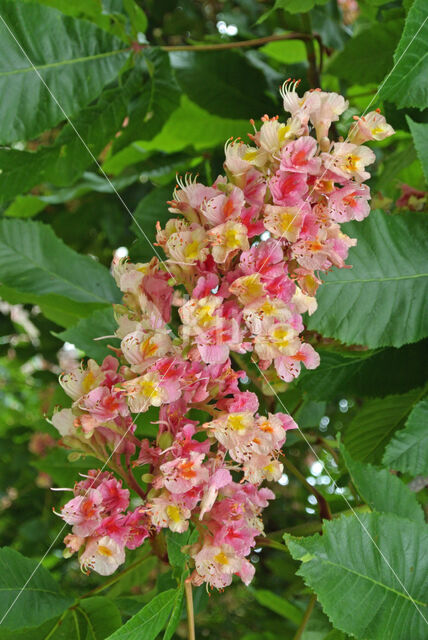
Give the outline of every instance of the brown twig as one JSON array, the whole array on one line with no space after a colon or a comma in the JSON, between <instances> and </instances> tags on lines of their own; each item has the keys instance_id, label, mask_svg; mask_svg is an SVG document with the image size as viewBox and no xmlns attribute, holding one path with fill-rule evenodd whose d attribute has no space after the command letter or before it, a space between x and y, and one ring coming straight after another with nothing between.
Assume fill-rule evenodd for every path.
<instances>
[{"instance_id":1,"label":"brown twig","mask_svg":"<svg viewBox=\"0 0 428 640\"><path fill-rule=\"evenodd\" d=\"M194 611L193 606L193 602L192 585L190 579L191 578L187 578L184 584L185 588L186 602L187 615L188 631L188 640L196 640L195 631Z\"/></svg>"},{"instance_id":2,"label":"brown twig","mask_svg":"<svg viewBox=\"0 0 428 640\"><path fill-rule=\"evenodd\" d=\"M311 614L313 610L317 598L315 594L313 594L310 600L300 625L293 639L294 640L300 640L304 631Z\"/></svg>"},{"instance_id":3,"label":"brown twig","mask_svg":"<svg viewBox=\"0 0 428 640\"><path fill-rule=\"evenodd\" d=\"M208 51L225 50L238 48L257 47L271 42L287 40L298 40L309 41L315 39L320 40L320 34L308 33L292 32L294 33L279 34L241 41L235 41L224 43L193 45L162 45L158 48L168 52L183 51ZM140 51L149 47L152 45L141 45L138 43L133 43L131 48L135 51Z\"/></svg>"},{"instance_id":4,"label":"brown twig","mask_svg":"<svg viewBox=\"0 0 428 640\"><path fill-rule=\"evenodd\" d=\"M332 519L330 508L325 498L320 494L316 488L309 484L304 476L293 464L290 460L284 457L282 460L285 466L305 487L311 494L315 496L318 504L320 515L321 520L325 519L330 520Z\"/></svg>"}]
</instances>

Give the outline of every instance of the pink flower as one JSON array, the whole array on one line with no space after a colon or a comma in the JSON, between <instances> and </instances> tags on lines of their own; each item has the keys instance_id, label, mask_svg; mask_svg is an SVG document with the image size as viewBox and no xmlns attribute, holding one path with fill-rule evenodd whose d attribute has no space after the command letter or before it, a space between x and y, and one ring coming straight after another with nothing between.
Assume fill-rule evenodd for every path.
<instances>
[{"instance_id":1,"label":"pink flower","mask_svg":"<svg viewBox=\"0 0 428 640\"><path fill-rule=\"evenodd\" d=\"M302 136L295 141L288 143L282 150L280 167L281 171L288 172L294 172L304 174L318 174L320 170L320 166L321 162L319 158L314 157L317 151L317 144L315 139L309 136Z\"/></svg>"},{"instance_id":2,"label":"pink flower","mask_svg":"<svg viewBox=\"0 0 428 640\"><path fill-rule=\"evenodd\" d=\"M77 496L68 502L62 507L60 515L66 523L73 525L73 534L84 537L92 534L97 528L101 522L102 504L102 494L96 489L90 489L85 496Z\"/></svg>"},{"instance_id":3,"label":"pink flower","mask_svg":"<svg viewBox=\"0 0 428 640\"><path fill-rule=\"evenodd\" d=\"M302 173L285 171L278 171L271 179L269 183L269 188L275 205L292 206L297 203L301 202L308 189L307 181Z\"/></svg>"},{"instance_id":4,"label":"pink flower","mask_svg":"<svg viewBox=\"0 0 428 640\"><path fill-rule=\"evenodd\" d=\"M370 212L370 207L368 201L370 198L370 191L367 185L361 185L353 183L342 187L341 189L337 189L330 195L328 203L328 209L331 219L337 222L345 222L351 220L356 220L360 221L367 217Z\"/></svg>"}]
</instances>

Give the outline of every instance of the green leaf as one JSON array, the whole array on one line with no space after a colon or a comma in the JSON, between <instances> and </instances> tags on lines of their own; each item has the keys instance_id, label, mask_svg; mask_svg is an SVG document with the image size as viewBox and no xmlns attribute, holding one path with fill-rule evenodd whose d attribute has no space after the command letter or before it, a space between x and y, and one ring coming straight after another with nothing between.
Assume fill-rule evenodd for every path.
<instances>
[{"instance_id":1,"label":"green leaf","mask_svg":"<svg viewBox=\"0 0 428 640\"><path fill-rule=\"evenodd\" d=\"M281 597L269 590L265 589L257 589L252 592L255 598L261 605L283 617L293 622L297 627L301 623L303 615L299 609L288 601L285 597Z\"/></svg>"},{"instance_id":2,"label":"green leaf","mask_svg":"<svg viewBox=\"0 0 428 640\"><path fill-rule=\"evenodd\" d=\"M17 195L28 191L36 185L42 180L46 168L52 159L58 156L57 150L53 148L45 148L37 152L20 151L13 149L0 149L0 203L6 202Z\"/></svg>"},{"instance_id":3,"label":"green leaf","mask_svg":"<svg viewBox=\"0 0 428 640\"><path fill-rule=\"evenodd\" d=\"M405 116L410 129L418 156L422 166L426 182L428 183L428 123L422 123L414 122L409 116Z\"/></svg>"},{"instance_id":4,"label":"green leaf","mask_svg":"<svg viewBox=\"0 0 428 640\"><path fill-rule=\"evenodd\" d=\"M428 55L426 49L426 43L428 39L428 26L426 0L415 0L411 7L406 20L402 36L394 55L394 67L381 86L378 99L394 102L399 108L410 107L425 108L428 101Z\"/></svg>"},{"instance_id":5,"label":"green leaf","mask_svg":"<svg viewBox=\"0 0 428 640\"><path fill-rule=\"evenodd\" d=\"M322 536L318 535L306 538L293 538L286 534L285 539L292 556L303 563L298 572L309 587L315 591L322 606L334 626L363 640L402 640L406 638L421 639L425 637L428 606L426 599L426 576L428 568L428 556L421 551L428 545L428 528L391 514L372 514L359 514L359 519L343 516L336 520L324 523Z\"/></svg>"},{"instance_id":6,"label":"green leaf","mask_svg":"<svg viewBox=\"0 0 428 640\"><path fill-rule=\"evenodd\" d=\"M384 449L394 432L402 426L406 417L421 394L420 390L414 390L406 394L389 396L384 399L375 399L367 401L347 426L344 433L343 441L350 455L357 460L376 463L380 463Z\"/></svg>"},{"instance_id":7,"label":"green leaf","mask_svg":"<svg viewBox=\"0 0 428 640\"><path fill-rule=\"evenodd\" d=\"M315 5L322 5L326 4L329 0L275 0L274 6L270 9L258 20L257 24L264 22L267 18L277 10L284 10L292 14L300 13L304 13L309 11L315 7Z\"/></svg>"},{"instance_id":8,"label":"green leaf","mask_svg":"<svg viewBox=\"0 0 428 640\"><path fill-rule=\"evenodd\" d=\"M321 359L320 366L314 371L303 370L298 379L298 388L307 392L311 400L334 399L347 394L371 397L383 397L387 395L404 393L414 388L422 386L426 379L428 352L428 339L417 343L404 346L398 349L394 348L386 348L373 351L341 351L330 349L317 349ZM406 370L406 376L403 376L403 370Z\"/></svg>"},{"instance_id":9,"label":"green leaf","mask_svg":"<svg viewBox=\"0 0 428 640\"><path fill-rule=\"evenodd\" d=\"M29 294L4 286L0 286L0 297L4 300L13 304L26 304L37 305L41 310L44 316L53 322L63 327L69 327L75 325L80 319L89 315L100 308L106 308L106 305L102 304L80 303L65 297L51 294L47 295L39 295Z\"/></svg>"},{"instance_id":10,"label":"green leaf","mask_svg":"<svg viewBox=\"0 0 428 640\"><path fill-rule=\"evenodd\" d=\"M191 544L196 541L198 534L196 529L192 531L188 530L181 534L168 531L166 535L168 556L169 562L172 567L183 569L188 559L188 555L182 552L182 547Z\"/></svg>"},{"instance_id":11,"label":"green leaf","mask_svg":"<svg viewBox=\"0 0 428 640\"><path fill-rule=\"evenodd\" d=\"M93 596L93 597L81 599L78 606L77 610L84 619L87 624L87 632L83 639L87 640L101 640L106 638L122 625L122 619L119 610L112 600L103 596Z\"/></svg>"},{"instance_id":12,"label":"green leaf","mask_svg":"<svg viewBox=\"0 0 428 640\"><path fill-rule=\"evenodd\" d=\"M54 334L59 338L65 342L70 342L83 351L88 356L97 360L101 360L108 355L112 355L112 351L108 348L108 344L118 347L117 339L112 337L117 327L114 317L113 309L111 307L106 309L96 311L89 316L80 320L77 324L60 333ZM109 339L100 340L96 340L104 336L109 336Z\"/></svg>"},{"instance_id":13,"label":"green leaf","mask_svg":"<svg viewBox=\"0 0 428 640\"><path fill-rule=\"evenodd\" d=\"M69 298L82 303L103 303L118 302L120 298L119 292L111 275L106 268L88 256L80 255L67 246L56 236L50 227L39 222L10 219L0 221L0 280L3 284L23 293L41 296L52 294Z\"/></svg>"},{"instance_id":14,"label":"green leaf","mask_svg":"<svg viewBox=\"0 0 428 640\"><path fill-rule=\"evenodd\" d=\"M141 94L133 106L129 118L129 122L115 142L114 147L116 152L138 139L152 139L161 129L171 114L179 105L180 91L167 53L156 47L144 52L138 60L139 69L144 68L148 75L148 79Z\"/></svg>"},{"instance_id":15,"label":"green leaf","mask_svg":"<svg viewBox=\"0 0 428 640\"><path fill-rule=\"evenodd\" d=\"M182 614L184 602L185 588L185 581L189 573L189 572L186 568L182 573L179 586L177 588L171 615L168 621L162 640L171 640L178 625L180 621Z\"/></svg>"},{"instance_id":16,"label":"green leaf","mask_svg":"<svg viewBox=\"0 0 428 640\"><path fill-rule=\"evenodd\" d=\"M2 18L13 33L13 37L3 22L0 25L0 35L4 54L0 63L0 90L3 97L0 109L0 143L31 139L65 119L63 109L68 116L72 116L99 95L104 86L115 78L129 55L122 42L88 22L65 16L53 9L36 4L28 4L17 1L3 0L2 5ZM49 88L45 88L32 63ZM50 92L56 97L62 108L55 101ZM21 50L20 45L26 50Z\"/></svg>"},{"instance_id":17,"label":"green leaf","mask_svg":"<svg viewBox=\"0 0 428 640\"><path fill-rule=\"evenodd\" d=\"M286 64L290 64L305 61L307 56L304 42L300 40L285 40L283 41L271 42L259 49L260 52L277 61Z\"/></svg>"},{"instance_id":18,"label":"green leaf","mask_svg":"<svg viewBox=\"0 0 428 640\"><path fill-rule=\"evenodd\" d=\"M428 219L426 215L415 213L391 216L376 211L361 223L348 223L342 227L346 233L358 240L358 246L350 250L348 262L352 265L351 269L334 269L325 277L325 281L317 293L318 309L308 321L308 328L337 339L347 344L362 344L374 348L385 346L399 347L408 342L415 342L428 335L428 315L424 313L424 294L426 290L427 278L425 237L428 231Z\"/></svg>"},{"instance_id":19,"label":"green leaf","mask_svg":"<svg viewBox=\"0 0 428 640\"><path fill-rule=\"evenodd\" d=\"M21 629L25 627L35 627L61 613L71 604L72 600L60 593L58 585L42 565L35 572L38 562L25 557L13 549L3 547L0 551L0 589L2 593L0 604L0 619L10 610L2 622L2 628L12 630ZM14 602L20 592L19 598ZM25 590L20 591L25 585Z\"/></svg>"},{"instance_id":20,"label":"green leaf","mask_svg":"<svg viewBox=\"0 0 428 640\"><path fill-rule=\"evenodd\" d=\"M217 52L175 52L169 55L176 74L177 79L181 87L191 100L209 112L227 118L259 118L265 113L271 113L277 111L277 106L265 95L268 87L264 74L254 66L250 62L242 53L235 51L221 51Z\"/></svg>"},{"instance_id":21,"label":"green leaf","mask_svg":"<svg viewBox=\"0 0 428 640\"><path fill-rule=\"evenodd\" d=\"M104 91L99 98L96 104L83 109L72 121L72 125L66 125L51 148L52 153L48 163L44 170L43 178L56 185L65 186L74 183L87 167L94 163L94 159L105 147L120 129L127 113L128 100L137 92L141 83L140 73L132 72L124 86ZM56 149L56 155L52 154Z\"/></svg>"},{"instance_id":22,"label":"green leaf","mask_svg":"<svg viewBox=\"0 0 428 640\"><path fill-rule=\"evenodd\" d=\"M10 206L5 211L3 215L9 217L27 218L32 217L38 213L46 207L46 203L42 200L34 196L18 196Z\"/></svg>"},{"instance_id":23,"label":"green leaf","mask_svg":"<svg viewBox=\"0 0 428 640\"><path fill-rule=\"evenodd\" d=\"M409 473L415 476L420 474L424 475L428 474L428 400L423 400L415 406L410 415L403 430L397 432L386 448L382 463L392 468L405 473Z\"/></svg>"},{"instance_id":24,"label":"green leaf","mask_svg":"<svg viewBox=\"0 0 428 640\"><path fill-rule=\"evenodd\" d=\"M73 487L79 473L86 474L90 469L99 468L100 464L99 460L91 456L87 456L83 455L77 460L70 462L68 458L70 451L63 448L57 447L49 452L45 457L33 460L32 464L36 469L49 475L57 487Z\"/></svg>"},{"instance_id":25,"label":"green leaf","mask_svg":"<svg viewBox=\"0 0 428 640\"><path fill-rule=\"evenodd\" d=\"M372 465L353 460L342 444L340 450L359 494L370 507L375 510L388 513L394 513L399 516L412 520L422 525L425 521L423 511L414 494L397 476L393 475L386 469L378 469Z\"/></svg>"},{"instance_id":26,"label":"green leaf","mask_svg":"<svg viewBox=\"0 0 428 640\"><path fill-rule=\"evenodd\" d=\"M343 50L334 57L328 67L328 73L334 75L351 83L362 84L381 81L391 67L391 62L393 54L403 29L403 20L399 19L383 23L378 23L358 33L352 38L348 40Z\"/></svg>"},{"instance_id":27,"label":"green leaf","mask_svg":"<svg viewBox=\"0 0 428 640\"><path fill-rule=\"evenodd\" d=\"M209 113L192 102L184 94L181 98L180 107L173 112L163 128L152 140L140 140L134 143L133 147L141 148L141 152L152 150L157 150L172 153L184 150L190 147L198 151L209 149L222 144L231 136L245 136L249 128L248 122L244 120L237 120L230 118L222 118ZM111 159L120 158L121 151ZM128 150L124 149L122 154Z\"/></svg>"},{"instance_id":28,"label":"green leaf","mask_svg":"<svg viewBox=\"0 0 428 640\"><path fill-rule=\"evenodd\" d=\"M138 5L134 0L123 0L123 5L128 15L135 34L142 33L142 35L146 31L148 24L147 18L144 12Z\"/></svg>"},{"instance_id":29,"label":"green leaf","mask_svg":"<svg viewBox=\"0 0 428 640\"><path fill-rule=\"evenodd\" d=\"M108 637L108 640L147 640L154 640L166 624L173 607L176 594L176 589L169 589L155 597L124 625L118 630Z\"/></svg>"}]
</instances>

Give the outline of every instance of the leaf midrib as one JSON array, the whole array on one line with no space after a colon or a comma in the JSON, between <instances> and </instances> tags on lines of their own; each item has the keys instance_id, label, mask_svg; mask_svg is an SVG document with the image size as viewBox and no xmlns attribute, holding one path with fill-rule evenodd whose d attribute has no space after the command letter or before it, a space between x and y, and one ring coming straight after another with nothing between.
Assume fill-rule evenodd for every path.
<instances>
[{"instance_id":1,"label":"leaf midrib","mask_svg":"<svg viewBox=\"0 0 428 640\"><path fill-rule=\"evenodd\" d=\"M130 51L128 46L127 48L120 49L113 51L106 52L83 57L49 63L42 65L36 65L20 69L15 69L8 71L0 71L0 78L13 75L17 75L34 71L39 71L49 69L58 68L64 66L75 64L83 63L116 55Z\"/></svg>"},{"instance_id":2,"label":"leaf midrib","mask_svg":"<svg viewBox=\"0 0 428 640\"><path fill-rule=\"evenodd\" d=\"M387 585L375 579L370 576L362 574L356 570L320 556L316 556L323 563L329 564L335 567L353 574L376 585L384 588L385 590L390 591L399 596L407 600L412 603L415 603L420 606L427 607L428 603L422 602L418 600Z\"/></svg>"},{"instance_id":3,"label":"leaf midrib","mask_svg":"<svg viewBox=\"0 0 428 640\"><path fill-rule=\"evenodd\" d=\"M323 285L336 284L342 285L347 284L360 284L374 282L379 282L396 281L419 278L428 277L428 273L420 273L422 274L405 275L401 276L383 277L374 278L368 279L363 279L347 280L331 281L333 280L323 282Z\"/></svg>"}]
</instances>

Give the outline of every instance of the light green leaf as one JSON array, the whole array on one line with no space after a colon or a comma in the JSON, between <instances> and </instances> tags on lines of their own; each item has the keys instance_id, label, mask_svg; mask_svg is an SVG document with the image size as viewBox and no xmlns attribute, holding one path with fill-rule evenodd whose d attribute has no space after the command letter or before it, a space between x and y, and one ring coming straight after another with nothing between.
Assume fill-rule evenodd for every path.
<instances>
[{"instance_id":1,"label":"light green leaf","mask_svg":"<svg viewBox=\"0 0 428 640\"><path fill-rule=\"evenodd\" d=\"M285 64L293 64L299 62L305 61L307 56L304 42L300 40L285 40L283 41L271 42L259 49L259 51L271 58Z\"/></svg>"},{"instance_id":2,"label":"light green leaf","mask_svg":"<svg viewBox=\"0 0 428 640\"><path fill-rule=\"evenodd\" d=\"M47 206L44 201L34 196L17 196L13 203L8 207L4 213L4 216L11 217L24 218L33 217Z\"/></svg>"},{"instance_id":3,"label":"light green leaf","mask_svg":"<svg viewBox=\"0 0 428 640\"><path fill-rule=\"evenodd\" d=\"M69 298L82 303L102 303L118 302L120 298L119 292L111 275L107 269L88 256L80 255L67 246L57 237L49 226L37 222L14 219L0 221L0 279L1 283L25 294L34 294L41 296L52 294Z\"/></svg>"},{"instance_id":4,"label":"light green leaf","mask_svg":"<svg viewBox=\"0 0 428 640\"><path fill-rule=\"evenodd\" d=\"M425 108L428 101L428 55L426 44L428 37L428 21L426 0L415 0L411 7L406 20L403 33L394 55L394 67L381 86L378 99L394 102L399 108L410 107Z\"/></svg>"},{"instance_id":5,"label":"light green leaf","mask_svg":"<svg viewBox=\"0 0 428 640\"><path fill-rule=\"evenodd\" d=\"M255 598L261 605L283 617L293 622L297 627L301 623L303 615L299 609L288 601L285 597L281 597L269 590L265 589L257 589L252 592Z\"/></svg>"},{"instance_id":6,"label":"light green leaf","mask_svg":"<svg viewBox=\"0 0 428 640\"><path fill-rule=\"evenodd\" d=\"M147 640L154 640L165 625L173 608L176 594L176 589L169 589L155 597L124 625L118 630L108 637L108 640Z\"/></svg>"},{"instance_id":7,"label":"light green leaf","mask_svg":"<svg viewBox=\"0 0 428 640\"><path fill-rule=\"evenodd\" d=\"M147 18L144 12L138 4L133 0L123 0L123 5L128 15L135 34L141 33L145 33L147 28L148 24Z\"/></svg>"},{"instance_id":8,"label":"light green leaf","mask_svg":"<svg viewBox=\"0 0 428 640\"><path fill-rule=\"evenodd\" d=\"M395 514L409 519L423 525L425 521L423 511L414 494L397 476L393 475L386 469L378 469L372 465L353 460L342 444L340 449L347 467L359 494L372 509L383 512Z\"/></svg>"},{"instance_id":9,"label":"light green leaf","mask_svg":"<svg viewBox=\"0 0 428 640\"><path fill-rule=\"evenodd\" d=\"M83 351L88 356L97 360L101 360L108 355L112 355L112 350L108 348L108 345L118 347L117 338L112 337L117 327L114 317L113 310L110 306L109 308L96 311L89 316L80 320L77 324L60 333L54 334L59 338L65 342L70 342ZM100 340L97 339L108 335L108 339Z\"/></svg>"},{"instance_id":10,"label":"light green leaf","mask_svg":"<svg viewBox=\"0 0 428 640\"><path fill-rule=\"evenodd\" d=\"M405 116L410 129L418 156L422 166L426 182L428 182L428 123L422 123L414 122L409 116Z\"/></svg>"},{"instance_id":11,"label":"light green leaf","mask_svg":"<svg viewBox=\"0 0 428 640\"><path fill-rule=\"evenodd\" d=\"M62 108L68 116L74 116L77 112L100 94L103 87L115 78L129 55L123 43L85 20L81 21L64 15L54 9L36 4L5 0L1 4L1 14L13 37L3 22L0 22L0 38L2 42L3 53L0 64L0 91L3 97L0 109L0 143L31 139L65 119ZM38 76L31 63L33 63L52 93L61 105L61 109ZM26 49L24 54L15 38Z\"/></svg>"},{"instance_id":12,"label":"light green leaf","mask_svg":"<svg viewBox=\"0 0 428 640\"><path fill-rule=\"evenodd\" d=\"M300 13L304 13L309 11L315 7L315 5L322 5L326 4L329 0L276 0L274 6L270 9L258 20L257 24L264 22L267 18L277 10L281 9L286 11L292 14Z\"/></svg>"},{"instance_id":13,"label":"light green leaf","mask_svg":"<svg viewBox=\"0 0 428 640\"><path fill-rule=\"evenodd\" d=\"M334 399L347 394L379 398L387 395L403 393L417 387L423 386L426 379L426 364L428 357L428 339L417 343L404 346L398 349L394 348L384 348L373 351L339 351L335 349L317 349L321 359L320 367L312 371L306 370L302 371L298 379L298 386L301 390L306 391L312 400ZM401 373L406 369L406 377Z\"/></svg>"},{"instance_id":14,"label":"light green leaf","mask_svg":"<svg viewBox=\"0 0 428 640\"><path fill-rule=\"evenodd\" d=\"M380 82L384 77L391 67L393 54L403 29L403 20L399 19L376 24L358 33L352 38L348 40L343 50L334 57L328 67L328 73L334 75L351 83L362 84L373 82Z\"/></svg>"},{"instance_id":15,"label":"light green leaf","mask_svg":"<svg viewBox=\"0 0 428 640\"><path fill-rule=\"evenodd\" d=\"M61 594L58 585L42 565L33 573L38 564L36 560L26 558L16 551L6 547L0 550L0 589L2 593L0 601L0 619L10 610L2 623L2 628L10 630L17 630L26 627L35 627L61 613L72 603L72 599ZM14 602L19 593L19 598ZM20 593L24 586L24 590Z\"/></svg>"},{"instance_id":16,"label":"light green leaf","mask_svg":"<svg viewBox=\"0 0 428 640\"><path fill-rule=\"evenodd\" d=\"M422 552L428 546L428 528L391 514L372 514L360 514L358 521L355 517L343 517L323 524L323 536L317 535L306 538L293 538L286 534L285 539L291 554L294 558L303 562L298 573L309 587L315 591L322 606L334 626L363 640L403 640L407 638L421 640L425 637L428 608L426 597L426 577L428 569L428 556Z\"/></svg>"},{"instance_id":17,"label":"light green leaf","mask_svg":"<svg viewBox=\"0 0 428 640\"><path fill-rule=\"evenodd\" d=\"M420 390L413 390L406 394L389 396L383 399L374 399L366 402L347 426L344 433L343 441L350 455L357 460L379 463L386 445L396 430L402 427L406 418L413 406L419 399L421 394Z\"/></svg>"},{"instance_id":18,"label":"light green leaf","mask_svg":"<svg viewBox=\"0 0 428 640\"><path fill-rule=\"evenodd\" d=\"M334 269L325 277L325 281L317 293L318 309L308 321L308 328L337 339L347 344L360 344L375 348L382 346L399 347L406 343L419 340L428 335L428 315L424 311L424 306L428 276L425 240L428 230L428 219L426 215L415 213L391 216L376 211L361 223L348 223L342 227L346 233L358 240L357 247L351 249L348 260L352 269Z\"/></svg>"},{"instance_id":19,"label":"light green leaf","mask_svg":"<svg viewBox=\"0 0 428 640\"><path fill-rule=\"evenodd\" d=\"M415 406L409 417L403 430L397 432L387 446L383 459L383 464L399 471L412 474L414 476L421 474L425 475L428 474L428 400L423 400Z\"/></svg>"},{"instance_id":20,"label":"light green leaf","mask_svg":"<svg viewBox=\"0 0 428 640\"><path fill-rule=\"evenodd\" d=\"M146 151L157 150L169 153L178 152L190 147L198 151L212 148L218 145L224 145L225 140L232 136L245 136L249 129L249 123L244 120L238 120L212 115L189 100L184 94L180 102L180 107L173 112L160 132L150 140L140 139L134 143L132 147L138 147L142 153ZM122 152L119 152L108 161L108 167L114 159L119 160ZM128 150L124 149L122 154Z\"/></svg>"}]
</instances>

